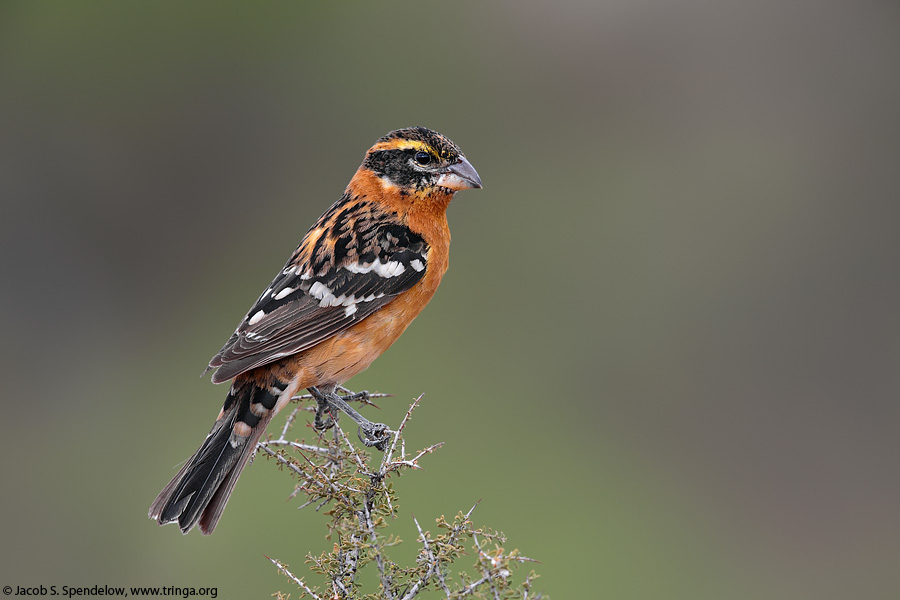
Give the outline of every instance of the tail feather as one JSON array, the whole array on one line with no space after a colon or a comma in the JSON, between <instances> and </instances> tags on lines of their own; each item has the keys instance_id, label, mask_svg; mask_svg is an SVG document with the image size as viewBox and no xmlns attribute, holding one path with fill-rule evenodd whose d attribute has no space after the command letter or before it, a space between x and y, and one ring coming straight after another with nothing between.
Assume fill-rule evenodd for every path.
<instances>
[{"instance_id":1,"label":"tail feather","mask_svg":"<svg viewBox=\"0 0 900 600\"><path fill-rule=\"evenodd\" d=\"M260 429L251 439L241 456L237 465L231 469L227 476L210 499L205 510L201 514L198 524L200 531L206 535L211 534L219 520L238 479L240 474L252 455L263 429Z\"/></svg>"},{"instance_id":2,"label":"tail feather","mask_svg":"<svg viewBox=\"0 0 900 600\"><path fill-rule=\"evenodd\" d=\"M240 474L254 452L257 442L274 415L278 389L271 387L265 390L250 382L241 386L233 385L220 415L203 444L162 491L150 507L149 516L161 525L176 522L184 534L199 524L202 534L212 534Z\"/></svg>"}]
</instances>

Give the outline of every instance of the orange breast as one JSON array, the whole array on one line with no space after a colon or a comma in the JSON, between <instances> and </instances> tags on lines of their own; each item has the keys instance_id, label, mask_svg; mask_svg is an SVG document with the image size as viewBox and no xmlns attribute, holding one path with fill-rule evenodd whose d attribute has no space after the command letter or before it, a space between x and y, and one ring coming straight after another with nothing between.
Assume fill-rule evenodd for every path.
<instances>
[{"instance_id":1,"label":"orange breast","mask_svg":"<svg viewBox=\"0 0 900 600\"><path fill-rule=\"evenodd\" d=\"M395 342L425 306L434 294L448 266L447 253L450 240L446 240L441 248L430 247L426 274L414 287L399 296L370 316L339 334L305 351L284 359L274 366L283 380L295 380L299 389L330 384L340 384L366 369L375 359Z\"/></svg>"},{"instance_id":2,"label":"orange breast","mask_svg":"<svg viewBox=\"0 0 900 600\"><path fill-rule=\"evenodd\" d=\"M265 367L283 381L292 381L298 389L342 383L364 370L383 352L392 345L431 299L448 267L450 236L445 212L453 194L424 197L399 197L382 187L382 181L361 170L351 184L352 191L359 196L377 197L381 204L397 211L398 218L426 241L429 247L425 276L417 284L359 323L311 348Z\"/></svg>"},{"instance_id":3,"label":"orange breast","mask_svg":"<svg viewBox=\"0 0 900 600\"><path fill-rule=\"evenodd\" d=\"M317 383L308 385L321 385L325 383L342 383L367 368L377 357L394 343L422 310L434 294L447 267L447 261L436 265L431 262L432 250L429 254L429 262L425 277L411 289L356 325L304 353L303 362L316 373Z\"/></svg>"}]
</instances>

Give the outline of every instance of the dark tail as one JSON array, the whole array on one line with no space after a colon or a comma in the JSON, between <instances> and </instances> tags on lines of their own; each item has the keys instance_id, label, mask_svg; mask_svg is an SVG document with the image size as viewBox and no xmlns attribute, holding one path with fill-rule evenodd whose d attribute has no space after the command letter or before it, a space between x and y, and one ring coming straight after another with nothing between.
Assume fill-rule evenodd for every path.
<instances>
[{"instance_id":1,"label":"dark tail","mask_svg":"<svg viewBox=\"0 0 900 600\"><path fill-rule=\"evenodd\" d=\"M197 524L204 535L212 533L243 469L254 452L257 442L274 414L274 408L281 390L274 387L264 389L246 381L240 384L236 381L232 386L219 417L202 445L158 496L150 507L149 517L162 525L177 521L182 532L186 534Z\"/></svg>"}]
</instances>

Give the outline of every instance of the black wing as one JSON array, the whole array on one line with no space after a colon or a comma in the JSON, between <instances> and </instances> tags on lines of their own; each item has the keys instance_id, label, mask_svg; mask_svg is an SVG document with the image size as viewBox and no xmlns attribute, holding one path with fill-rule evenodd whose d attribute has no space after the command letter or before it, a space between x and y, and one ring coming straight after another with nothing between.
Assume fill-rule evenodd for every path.
<instances>
[{"instance_id":1,"label":"black wing","mask_svg":"<svg viewBox=\"0 0 900 600\"><path fill-rule=\"evenodd\" d=\"M421 237L383 213L360 201L345 197L327 212L309 232L286 265L252 307L223 348L210 360L209 367L216 369L212 382L221 383L249 370L309 348L356 324L414 285L424 276L427 266L428 246Z\"/></svg>"}]
</instances>

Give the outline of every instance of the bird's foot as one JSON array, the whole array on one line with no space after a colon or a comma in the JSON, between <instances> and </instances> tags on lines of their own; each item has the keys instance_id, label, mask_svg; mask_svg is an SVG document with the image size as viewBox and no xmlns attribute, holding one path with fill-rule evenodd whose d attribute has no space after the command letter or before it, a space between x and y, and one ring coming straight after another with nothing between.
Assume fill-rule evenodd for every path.
<instances>
[{"instance_id":1,"label":"bird's foot","mask_svg":"<svg viewBox=\"0 0 900 600\"><path fill-rule=\"evenodd\" d=\"M386 424L367 421L359 425L358 434L360 441L368 447L373 447L382 452L386 450L387 444L391 439L393 433Z\"/></svg>"},{"instance_id":2,"label":"bird's foot","mask_svg":"<svg viewBox=\"0 0 900 600\"><path fill-rule=\"evenodd\" d=\"M316 430L323 431L331 428L335 425L335 421L329 412L330 406L326 400L319 400L317 397L317 408L313 425Z\"/></svg>"},{"instance_id":3,"label":"bird's foot","mask_svg":"<svg viewBox=\"0 0 900 600\"><path fill-rule=\"evenodd\" d=\"M343 412L359 425L358 434L359 440L368 447L373 447L380 451L385 451L392 432L386 424L380 423L373 423L363 417L346 402L350 400L366 400L370 397L367 391L349 394L341 397L333 390L328 390L312 387L308 389L317 402L317 410L313 426L320 431L334 426L338 411Z\"/></svg>"}]
</instances>

